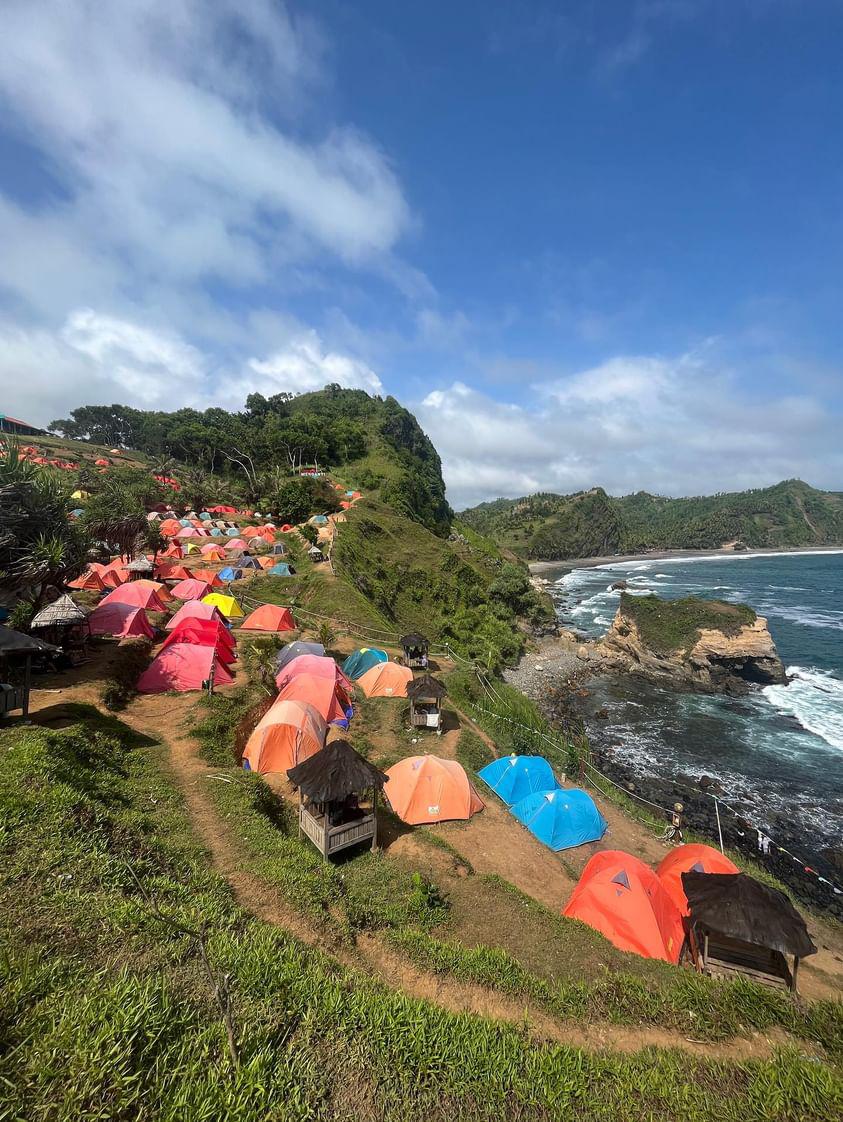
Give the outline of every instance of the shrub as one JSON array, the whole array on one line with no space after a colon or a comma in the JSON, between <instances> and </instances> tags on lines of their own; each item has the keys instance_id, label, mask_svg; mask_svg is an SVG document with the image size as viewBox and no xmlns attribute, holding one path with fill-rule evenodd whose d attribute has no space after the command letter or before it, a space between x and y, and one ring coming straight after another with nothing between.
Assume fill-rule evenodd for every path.
<instances>
[{"instance_id":1,"label":"shrub","mask_svg":"<svg viewBox=\"0 0 843 1122\"><path fill-rule=\"evenodd\" d=\"M148 639L130 639L117 646L111 661L111 675L104 683L101 696L104 706L111 711L123 710L137 694L137 681L151 661L152 645Z\"/></svg>"}]
</instances>

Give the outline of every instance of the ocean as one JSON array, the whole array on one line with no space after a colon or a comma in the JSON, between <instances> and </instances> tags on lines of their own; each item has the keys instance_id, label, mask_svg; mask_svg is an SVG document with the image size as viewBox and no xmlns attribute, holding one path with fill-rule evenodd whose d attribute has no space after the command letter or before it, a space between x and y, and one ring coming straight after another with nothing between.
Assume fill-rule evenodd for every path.
<instances>
[{"instance_id":1,"label":"ocean","mask_svg":"<svg viewBox=\"0 0 843 1122\"><path fill-rule=\"evenodd\" d=\"M603 676L591 683L583 714L588 728L628 772L640 776L712 777L722 785L724 800L737 806L753 824L774 833L779 824L788 823L790 838L803 831L807 841L838 847L843 843L843 552L754 554L624 562L583 569L547 571L561 623L591 636L601 636L612 623L620 593L609 590L613 581L627 580L629 593L674 598L691 595L748 603L765 618L792 681L786 686L770 686L741 698L683 693L622 676Z\"/></svg>"}]
</instances>

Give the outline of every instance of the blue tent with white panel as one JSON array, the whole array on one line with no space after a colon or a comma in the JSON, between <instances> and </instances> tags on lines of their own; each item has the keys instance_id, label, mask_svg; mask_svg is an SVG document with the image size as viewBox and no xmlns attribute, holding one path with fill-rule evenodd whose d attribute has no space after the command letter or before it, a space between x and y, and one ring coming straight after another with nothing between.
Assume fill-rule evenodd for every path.
<instances>
[{"instance_id":1,"label":"blue tent with white panel","mask_svg":"<svg viewBox=\"0 0 843 1122\"><path fill-rule=\"evenodd\" d=\"M557 788L529 795L510 808L511 812L539 841L556 851L599 840L607 830L607 823L600 813L591 797L584 790Z\"/></svg>"},{"instance_id":2,"label":"blue tent with white panel","mask_svg":"<svg viewBox=\"0 0 843 1122\"><path fill-rule=\"evenodd\" d=\"M549 762L542 756L513 755L492 761L476 774L509 806L537 792L552 790L558 785Z\"/></svg>"}]
</instances>

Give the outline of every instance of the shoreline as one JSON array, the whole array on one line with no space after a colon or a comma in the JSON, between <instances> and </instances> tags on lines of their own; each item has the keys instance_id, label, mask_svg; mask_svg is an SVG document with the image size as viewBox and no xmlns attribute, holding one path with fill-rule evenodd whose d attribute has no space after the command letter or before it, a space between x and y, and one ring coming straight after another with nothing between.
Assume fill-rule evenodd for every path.
<instances>
[{"instance_id":1,"label":"shoreline","mask_svg":"<svg viewBox=\"0 0 843 1122\"><path fill-rule=\"evenodd\" d=\"M618 565L637 562L728 558L733 559L773 556L828 554L843 554L843 545L829 545L812 547L788 547L778 548L768 547L743 551L738 551L728 548L701 550L678 549L632 554L611 555L596 557L565 559L554 561L527 561L531 575L540 576L549 571L562 568L568 570Z\"/></svg>"}]
</instances>

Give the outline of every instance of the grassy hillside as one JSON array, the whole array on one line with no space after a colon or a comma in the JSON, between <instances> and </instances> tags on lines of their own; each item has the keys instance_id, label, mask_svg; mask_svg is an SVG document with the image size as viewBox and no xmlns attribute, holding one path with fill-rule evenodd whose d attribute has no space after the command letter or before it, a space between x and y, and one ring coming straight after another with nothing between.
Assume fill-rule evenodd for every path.
<instances>
[{"instance_id":1,"label":"grassy hillside","mask_svg":"<svg viewBox=\"0 0 843 1122\"><path fill-rule=\"evenodd\" d=\"M709 496L670 499L641 492L616 499L599 489L567 496L544 493L513 500L500 499L463 512L461 518L475 529L525 557L541 561L675 548L706 549L737 541L750 548L773 548L843 544L843 494L816 490L800 480L788 480L768 488Z\"/></svg>"}]
</instances>

